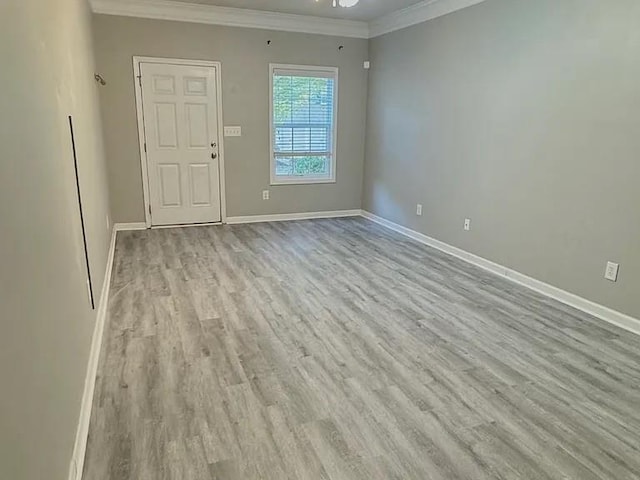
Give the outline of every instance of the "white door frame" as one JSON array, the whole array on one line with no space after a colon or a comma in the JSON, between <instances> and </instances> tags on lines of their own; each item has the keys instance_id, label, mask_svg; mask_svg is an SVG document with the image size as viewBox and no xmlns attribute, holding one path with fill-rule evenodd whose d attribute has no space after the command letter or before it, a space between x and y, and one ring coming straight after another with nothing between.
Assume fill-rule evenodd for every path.
<instances>
[{"instance_id":1,"label":"white door frame","mask_svg":"<svg viewBox=\"0 0 640 480\"><path fill-rule=\"evenodd\" d=\"M147 152L145 150L145 136L140 63L150 63L207 67L215 67L216 75L216 96L218 124L219 163L221 222L227 224L226 205L224 138L224 125L223 121L221 67L221 62L217 61L195 60L167 58L139 56L133 56L133 70L135 90L139 147L142 173L145 222L147 228L151 228L150 201Z\"/></svg>"}]
</instances>

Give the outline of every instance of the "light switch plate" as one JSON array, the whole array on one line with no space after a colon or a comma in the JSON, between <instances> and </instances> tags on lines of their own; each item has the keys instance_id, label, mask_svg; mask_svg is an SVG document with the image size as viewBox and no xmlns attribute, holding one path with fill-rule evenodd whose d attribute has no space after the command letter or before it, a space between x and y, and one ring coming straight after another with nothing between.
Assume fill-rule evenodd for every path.
<instances>
[{"instance_id":1,"label":"light switch plate","mask_svg":"<svg viewBox=\"0 0 640 480\"><path fill-rule=\"evenodd\" d=\"M364 61L364 69L370 69L370 61Z\"/></svg>"},{"instance_id":2,"label":"light switch plate","mask_svg":"<svg viewBox=\"0 0 640 480\"><path fill-rule=\"evenodd\" d=\"M241 126L225 126L224 129L224 136L227 137L238 137L242 136L242 131Z\"/></svg>"},{"instance_id":3,"label":"light switch plate","mask_svg":"<svg viewBox=\"0 0 640 480\"><path fill-rule=\"evenodd\" d=\"M619 264L611 262L608 262L606 267L605 274L605 279L609 280L613 282L617 282L619 270Z\"/></svg>"},{"instance_id":4,"label":"light switch plate","mask_svg":"<svg viewBox=\"0 0 640 480\"><path fill-rule=\"evenodd\" d=\"M464 230L466 231L470 231L471 229L471 220L469 219L465 219L464 226Z\"/></svg>"}]
</instances>

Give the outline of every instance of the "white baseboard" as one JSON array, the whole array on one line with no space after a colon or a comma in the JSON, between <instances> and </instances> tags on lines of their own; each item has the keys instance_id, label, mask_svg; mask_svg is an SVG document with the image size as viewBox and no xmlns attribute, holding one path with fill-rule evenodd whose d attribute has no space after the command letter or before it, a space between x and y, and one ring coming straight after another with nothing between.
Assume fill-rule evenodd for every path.
<instances>
[{"instance_id":1,"label":"white baseboard","mask_svg":"<svg viewBox=\"0 0 640 480\"><path fill-rule=\"evenodd\" d=\"M134 222L132 223L118 223L114 224L114 229L117 231L129 231L144 230L149 229L144 222ZM157 230L179 228L183 228L211 226L221 225L221 222L217 222L213 223L207 223L187 224L165 225L152 226L151 229Z\"/></svg>"},{"instance_id":2,"label":"white baseboard","mask_svg":"<svg viewBox=\"0 0 640 480\"><path fill-rule=\"evenodd\" d=\"M151 227L151 229L156 230L172 229L179 228L187 228L217 226L222 225L222 222L214 222L210 223L205 223L187 224L165 225L160 225Z\"/></svg>"},{"instance_id":3,"label":"white baseboard","mask_svg":"<svg viewBox=\"0 0 640 480\"><path fill-rule=\"evenodd\" d=\"M334 211L312 212L285 214L259 215L230 217L227 218L227 224L244 224L251 223L276 222L315 219L351 217L360 216L363 212L358 209L356 210L344 210Z\"/></svg>"},{"instance_id":4,"label":"white baseboard","mask_svg":"<svg viewBox=\"0 0 640 480\"><path fill-rule=\"evenodd\" d=\"M101 295L97 311L84 387L79 420L69 474L69 480L81 480L82 476L87 443L96 378L107 311L111 276L114 258L116 236L118 229L118 225L114 224L112 231Z\"/></svg>"},{"instance_id":5,"label":"white baseboard","mask_svg":"<svg viewBox=\"0 0 640 480\"><path fill-rule=\"evenodd\" d=\"M359 216L363 213L359 208L352 210L325 211L319 212L307 212L287 214L274 214L245 216L227 217L225 224L239 224L288 221L314 219L333 218L352 217ZM135 223L118 223L114 224L115 231L147 230L145 222L137 222ZM211 223L209 224L180 225L151 227L154 229L191 227L196 226L203 226L220 225L220 223Z\"/></svg>"},{"instance_id":6,"label":"white baseboard","mask_svg":"<svg viewBox=\"0 0 640 480\"><path fill-rule=\"evenodd\" d=\"M113 227L114 231L121 231L140 230L144 230L148 228L144 222L134 222L132 223L115 223Z\"/></svg>"},{"instance_id":7,"label":"white baseboard","mask_svg":"<svg viewBox=\"0 0 640 480\"><path fill-rule=\"evenodd\" d=\"M437 249L509 280L565 304L633 333L640 335L640 320L591 301L501 265L435 239L423 234L405 227L363 210L362 216L372 221L422 243Z\"/></svg>"}]
</instances>

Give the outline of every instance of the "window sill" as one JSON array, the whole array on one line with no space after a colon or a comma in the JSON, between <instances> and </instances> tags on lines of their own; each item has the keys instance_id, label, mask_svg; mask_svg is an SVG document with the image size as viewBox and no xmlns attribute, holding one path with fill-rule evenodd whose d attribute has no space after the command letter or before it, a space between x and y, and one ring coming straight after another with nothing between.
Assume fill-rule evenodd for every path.
<instances>
[{"instance_id":1,"label":"window sill","mask_svg":"<svg viewBox=\"0 0 640 480\"><path fill-rule=\"evenodd\" d=\"M325 184L333 184L337 183L335 178L325 179L302 178L298 179L297 178L285 179L274 179L272 178L270 182L270 186L295 185L302 185Z\"/></svg>"}]
</instances>

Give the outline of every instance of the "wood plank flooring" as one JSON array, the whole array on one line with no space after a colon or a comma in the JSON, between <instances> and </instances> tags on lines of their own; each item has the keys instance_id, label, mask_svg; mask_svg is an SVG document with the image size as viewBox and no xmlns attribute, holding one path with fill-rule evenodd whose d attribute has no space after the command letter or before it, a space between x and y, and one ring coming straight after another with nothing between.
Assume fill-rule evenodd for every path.
<instances>
[{"instance_id":1,"label":"wood plank flooring","mask_svg":"<svg viewBox=\"0 0 640 480\"><path fill-rule=\"evenodd\" d=\"M84 480L252 480L523 479L628 480L640 478L640 338L361 219L357 218L215 227L202 227L118 233L108 316L96 388L84 475Z\"/></svg>"}]
</instances>

